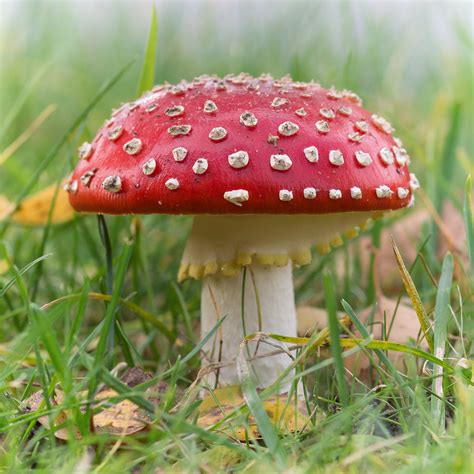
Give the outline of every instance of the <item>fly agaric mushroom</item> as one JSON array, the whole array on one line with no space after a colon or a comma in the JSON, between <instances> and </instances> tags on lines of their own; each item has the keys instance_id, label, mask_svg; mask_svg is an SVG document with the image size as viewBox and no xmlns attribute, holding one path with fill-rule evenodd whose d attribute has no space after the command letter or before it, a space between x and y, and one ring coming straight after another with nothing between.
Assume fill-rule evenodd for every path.
<instances>
[{"instance_id":1,"label":"fly agaric mushroom","mask_svg":"<svg viewBox=\"0 0 474 474\"><path fill-rule=\"evenodd\" d=\"M224 77L202 76L188 83L158 86L136 101L125 104L115 111L90 144L83 144L80 149L80 160L67 185L72 206L78 211L110 214L153 213L194 215L193 227L184 252L178 278L181 282L187 278L202 279L201 332L205 336L222 316L228 315L214 338L205 347L207 361L228 363L220 370L218 382L222 385L239 383L235 362L244 333L261 331L296 337L296 324L292 266L308 264L311 259L310 247L313 243L323 253L342 243L341 236L351 237L370 219L384 212L406 207L412 202L417 180L408 170L409 158L399 139L392 137L393 128L386 120L363 109L357 95L349 91L326 90L316 83L293 82L289 77L274 81L268 74L255 78L245 74ZM291 361L285 353L257 359L253 365L260 387L271 385ZM279 389L286 391L288 378Z\"/></svg>"}]
</instances>

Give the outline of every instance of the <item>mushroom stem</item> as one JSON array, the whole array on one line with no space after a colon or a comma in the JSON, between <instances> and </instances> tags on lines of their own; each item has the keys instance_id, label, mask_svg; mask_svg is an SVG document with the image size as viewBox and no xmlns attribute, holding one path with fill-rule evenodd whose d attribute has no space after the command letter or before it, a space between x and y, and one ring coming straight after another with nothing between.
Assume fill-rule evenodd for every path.
<instances>
[{"instance_id":1,"label":"mushroom stem","mask_svg":"<svg viewBox=\"0 0 474 474\"><path fill-rule=\"evenodd\" d=\"M203 279L201 307L201 334L203 338L225 314L226 318L212 339L204 347L204 364L220 362L227 364L211 375L207 379L211 387L217 385L222 386L238 384L239 380L236 367L236 361L239 354L240 344L246 335L260 331L288 336L296 336L296 317L291 262L282 267L254 264L244 267L238 275L230 277L219 274L207 276ZM258 387L266 387L273 383L291 362L290 357L284 353L261 358L266 353L275 352L275 346L262 342L248 344L247 359L255 359L249 362ZM291 372L282 382L280 388L281 393L288 392L293 374Z\"/></svg>"}]
</instances>

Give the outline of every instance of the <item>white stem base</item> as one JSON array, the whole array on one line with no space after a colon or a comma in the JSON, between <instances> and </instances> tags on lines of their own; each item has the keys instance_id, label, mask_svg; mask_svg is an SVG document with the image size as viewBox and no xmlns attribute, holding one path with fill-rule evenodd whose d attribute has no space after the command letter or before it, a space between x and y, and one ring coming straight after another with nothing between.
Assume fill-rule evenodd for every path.
<instances>
[{"instance_id":1,"label":"white stem base","mask_svg":"<svg viewBox=\"0 0 474 474\"><path fill-rule=\"evenodd\" d=\"M243 281L244 269L237 276L229 277L220 274L208 276L203 279L201 306L201 336L204 337L225 314L226 318L214 336L204 347L205 354L204 365L213 362L231 362L231 365L220 368L219 372L209 376L208 381L211 387L215 385L217 376L219 386L233 385L239 383L236 367L236 362L241 342L245 335L260 331L269 332L292 337L296 336L296 316L292 275L292 265L290 263L284 267L266 266L255 264L246 267L244 297L242 305ZM273 383L281 373L292 362L287 354L280 354L257 359L251 363L259 387L265 387ZM258 346L257 356L276 351L277 347L261 342ZM282 393L288 391L293 373L290 373L282 383L280 389ZM256 344L249 344L250 356L254 355ZM259 324L259 307L261 318Z\"/></svg>"}]
</instances>

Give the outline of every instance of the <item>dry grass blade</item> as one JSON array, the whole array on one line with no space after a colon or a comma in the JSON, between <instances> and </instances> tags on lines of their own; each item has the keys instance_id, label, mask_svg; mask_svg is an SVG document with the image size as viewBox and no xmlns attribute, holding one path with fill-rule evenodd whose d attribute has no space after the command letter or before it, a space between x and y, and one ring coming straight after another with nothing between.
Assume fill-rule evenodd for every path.
<instances>
[{"instance_id":1,"label":"dry grass blade","mask_svg":"<svg viewBox=\"0 0 474 474\"><path fill-rule=\"evenodd\" d=\"M395 256L401 275L403 283L415 310L428 345L431 352L434 350L433 337L430 330L430 324L428 316L414 283L404 263L403 259L393 238L392 239L392 246Z\"/></svg>"},{"instance_id":2,"label":"dry grass blade","mask_svg":"<svg viewBox=\"0 0 474 474\"><path fill-rule=\"evenodd\" d=\"M0 153L0 166L17 151L35 132L47 119L50 115L56 111L57 107L55 104L50 104L43 110L24 132L19 135L7 148Z\"/></svg>"}]
</instances>

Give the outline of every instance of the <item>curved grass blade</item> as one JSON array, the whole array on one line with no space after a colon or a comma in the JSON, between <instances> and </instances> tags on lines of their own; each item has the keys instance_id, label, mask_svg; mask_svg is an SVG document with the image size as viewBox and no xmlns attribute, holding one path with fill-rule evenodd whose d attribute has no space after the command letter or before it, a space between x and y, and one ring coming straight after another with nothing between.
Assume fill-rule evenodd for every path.
<instances>
[{"instance_id":1,"label":"curved grass blade","mask_svg":"<svg viewBox=\"0 0 474 474\"><path fill-rule=\"evenodd\" d=\"M137 91L137 97L147 90L151 89L154 83L157 46L157 16L155 7L153 7L151 20L146 49L145 52L144 59L140 75Z\"/></svg>"},{"instance_id":2,"label":"curved grass blade","mask_svg":"<svg viewBox=\"0 0 474 474\"><path fill-rule=\"evenodd\" d=\"M168 338L170 342L174 342L176 336L154 315L148 311L145 310L138 305L120 297L119 301L120 305L125 307L132 312L145 321L146 321L159 330L162 334ZM43 305L42 309L47 309L63 301L72 300L80 300L82 293L77 293L64 296ZM100 293L88 292L87 299L110 302L113 296Z\"/></svg>"},{"instance_id":3,"label":"curved grass blade","mask_svg":"<svg viewBox=\"0 0 474 474\"><path fill-rule=\"evenodd\" d=\"M343 361L341 354L341 348L339 334L339 322L337 318L336 297L335 298L334 284L330 274L326 272L323 275L323 284L325 297L326 307L328 311L328 322L331 352L334 359L334 362L340 400L343 407L347 407L349 404L349 396L345 376L345 371Z\"/></svg>"},{"instance_id":4,"label":"curved grass blade","mask_svg":"<svg viewBox=\"0 0 474 474\"><path fill-rule=\"evenodd\" d=\"M237 372L241 385L242 393L247 405L255 420L257 426L267 447L272 455L279 468L284 469L286 462L286 453L281 444L275 429L264 408L262 401L257 392L255 384L251 376L249 365L247 361L246 355L248 351L248 340L244 339L241 343L239 353L237 359Z\"/></svg>"},{"instance_id":5,"label":"curved grass blade","mask_svg":"<svg viewBox=\"0 0 474 474\"><path fill-rule=\"evenodd\" d=\"M23 275L36 265L52 255L52 253L48 253L37 258L28 264L24 266L21 270L18 271L18 275L21 276ZM15 283L18 279L17 275L9 281L6 284L0 291L0 298L2 298L6 293Z\"/></svg>"}]
</instances>

